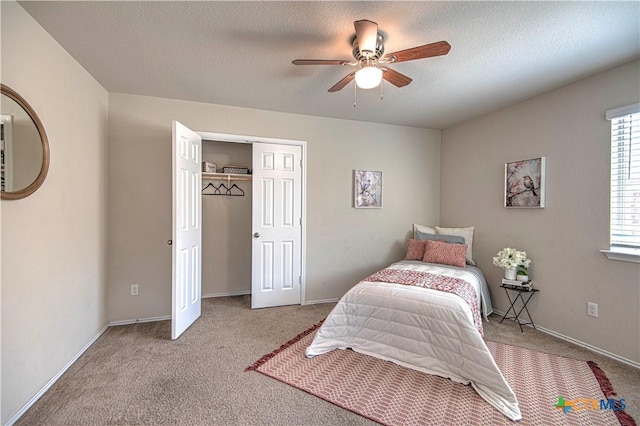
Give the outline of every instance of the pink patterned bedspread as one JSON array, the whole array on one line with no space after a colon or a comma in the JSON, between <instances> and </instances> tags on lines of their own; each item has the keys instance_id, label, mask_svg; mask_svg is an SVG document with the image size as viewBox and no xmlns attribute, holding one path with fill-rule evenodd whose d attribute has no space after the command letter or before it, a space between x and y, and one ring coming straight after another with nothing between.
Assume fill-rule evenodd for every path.
<instances>
[{"instance_id":1,"label":"pink patterned bedspread","mask_svg":"<svg viewBox=\"0 0 640 426\"><path fill-rule=\"evenodd\" d=\"M384 282L414 286L442 291L455 294L462 298L470 306L473 316L475 325L482 336L484 336L483 327L477 295L473 286L462 279L418 271L386 268L364 279L363 281L376 282Z\"/></svg>"}]
</instances>

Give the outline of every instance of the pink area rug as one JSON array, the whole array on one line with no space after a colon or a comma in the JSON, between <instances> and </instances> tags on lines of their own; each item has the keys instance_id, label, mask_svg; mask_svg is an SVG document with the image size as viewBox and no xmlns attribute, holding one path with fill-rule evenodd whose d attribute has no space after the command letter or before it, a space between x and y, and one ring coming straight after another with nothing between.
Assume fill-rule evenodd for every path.
<instances>
[{"instance_id":1,"label":"pink area rug","mask_svg":"<svg viewBox=\"0 0 640 426\"><path fill-rule=\"evenodd\" d=\"M419 372L349 350L337 350L311 359L305 358L304 351L312 340L320 323L255 362L246 370L254 370L382 424L389 425L508 425L514 424L480 397L472 388L438 377ZM525 425L635 425L634 420L622 410L619 404L614 411L612 401L617 398L603 371L594 363L565 358L520 347L488 341L487 344L497 363L518 398L523 418L518 424ZM599 400L604 400L605 408L601 409Z\"/></svg>"}]
</instances>

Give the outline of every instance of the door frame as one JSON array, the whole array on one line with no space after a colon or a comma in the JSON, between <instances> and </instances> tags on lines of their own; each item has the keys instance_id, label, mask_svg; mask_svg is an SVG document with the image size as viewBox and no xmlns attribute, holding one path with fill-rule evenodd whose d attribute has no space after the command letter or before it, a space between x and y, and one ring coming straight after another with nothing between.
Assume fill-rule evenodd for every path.
<instances>
[{"instance_id":1,"label":"door frame","mask_svg":"<svg viewBox=\"0 0 640 426\"><path fill-rule=\"evenodd\" d=\"M306 173L307 167L307 141L244 135L220 133L204 131L194 131L202 137L203 142L207 140L214 141L249 144L258 143L288 145L293 145L300 146L302 151L302 168L301 172L302 176L301 192L302 190L301 203L302 228L301 231L301 275L300 298L300 305L306 305L306 209L306 195L307 177ZM246 237L250 238L250 234Z\"/></svg>"}]
</instances>

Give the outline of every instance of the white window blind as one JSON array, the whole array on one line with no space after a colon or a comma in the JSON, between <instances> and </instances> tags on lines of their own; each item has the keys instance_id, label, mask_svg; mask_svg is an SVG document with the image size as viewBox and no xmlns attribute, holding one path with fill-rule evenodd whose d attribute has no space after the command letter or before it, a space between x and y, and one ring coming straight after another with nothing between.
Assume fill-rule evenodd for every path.
<instances>
[{"instance_id":1,"label":"white window blind","mask_svg":"<svg viewBox=\"0 0 640 426\"><path fill-rule=\"evenodd\" d=\"M611 121L611 179L610 244L612 250L621 249L640 249L640 103L608 111L605 117Z\"/></svg>"}]
</instances>

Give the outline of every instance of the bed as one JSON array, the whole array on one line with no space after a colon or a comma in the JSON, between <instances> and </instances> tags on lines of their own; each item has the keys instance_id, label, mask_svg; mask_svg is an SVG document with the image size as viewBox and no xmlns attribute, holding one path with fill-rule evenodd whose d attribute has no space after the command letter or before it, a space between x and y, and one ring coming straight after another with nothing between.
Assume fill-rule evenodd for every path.
<instances>
[{"instance_id":1,"label":"bed","mask_svg":"<svg viewBox=\"0 0 640 426\"><path fill-rule=\"evenodd\" d=\"M313 357L338 349L349 349L430 374L450 379L459 383L472 386L480 396L511 420L521 420L521 415L516 396L498 368L483 339L481 314L486 320L492 309L486 282L481 271L473 266L459 267L413 260L404 260L393 264L357 284L343 296L318 330L314 339L306 351L306 357ZM475 305L454 292L442 291L438 286L450 287L451 282L465 286L476 300ZM437 284L433 287L421 285L432 277ZM398 278L412 283L396 282Z\"/></svg>"}]
</instances>

